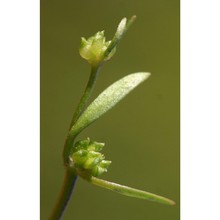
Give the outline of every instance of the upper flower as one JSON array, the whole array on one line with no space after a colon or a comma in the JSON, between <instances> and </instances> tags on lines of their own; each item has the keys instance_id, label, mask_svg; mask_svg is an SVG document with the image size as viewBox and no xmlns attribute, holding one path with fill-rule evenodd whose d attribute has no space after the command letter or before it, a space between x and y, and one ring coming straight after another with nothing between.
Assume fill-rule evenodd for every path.
<instances>
[{"instance_id":1,"label":"upper flower","mask_svg":"<svg viewBox=\"0 0 220 220\"><path fill-rule=\"evenodd\" d=\"M91 37L86 40L85 38L81 38L81 45L79 51L80 55L85 59L91 64L93 65L97 65L103 61L109 60L114 54L116 50L116 48L115 48L109 53L107 57L105 57L105 52L109 45L110 45L111 41L105 41L104 31L100 31L102 32L98 32L93 36Z\"/></svg>"}]
</instances>

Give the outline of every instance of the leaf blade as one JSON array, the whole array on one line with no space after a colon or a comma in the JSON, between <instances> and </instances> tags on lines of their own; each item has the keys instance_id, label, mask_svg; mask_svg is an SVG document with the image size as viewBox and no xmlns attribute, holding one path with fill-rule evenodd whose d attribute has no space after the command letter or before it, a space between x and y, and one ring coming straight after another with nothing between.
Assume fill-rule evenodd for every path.
<instances>
[{"instance_id":1,"label":"leaf blade","mask_svg":"<svg viewBox=\"0 0 220 220\"><path fill-rule=\"evenodd\" d=\"M127 18L123 18L120 22L117 29L115 34L110 44L106 50L105 55L106 58L117 45L120 41L123 36L134 22L136 19L136 15L134 15L129 19L127 21Z\"/></svg>"},{"instance_id":2,"label":"leaf blade","mask_svg":"<svg viewBox=\"0 0 220 220\"><path fill-rule=\"evenodd\" d=\"M101 179L95 177L91 177L88 181L95 185L96 185L103 188L108 189L115 192L119 193L123 195L136 198L141 199L147 200L164 204L169 205L175 205L175 203L174 201L164 197L151 193L133 188L115 183L111 182Z\"/></svg>"},{"instance_id":3,"label":"leaf blade","mask_svg":"<svg viewBox=\"0 0 220 220\"><path fill-rule=\"evenodd\" d=\"M91 103L80 117L72 128L70 132L77 134L81 132L84 128L88 126L93 122L99 118L108 111L112 108L128 94L141 83L147 79L150 75L150 73L142 72L137 72L139 73L135 73L128 75L117 81L111 85L105 90Z\"/></svg>"}]
</instances>

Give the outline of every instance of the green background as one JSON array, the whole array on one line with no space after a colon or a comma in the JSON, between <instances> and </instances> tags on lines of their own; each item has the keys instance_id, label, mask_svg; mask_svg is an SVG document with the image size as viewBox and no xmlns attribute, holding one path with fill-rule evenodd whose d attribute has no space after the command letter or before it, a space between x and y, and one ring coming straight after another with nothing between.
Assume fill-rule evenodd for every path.
<instances>
[{"instance_id":1,"label":"green background","mask_svg":"<svg viewBox=\"0 0 220 220\"><path fill-rule=\"evenodd\" d=\"M91 1L73 0L41 0L41 179L41 219L47 219L53 207L62 183L64 172L61 154L71 117L88 80L90 67L78 54L80 37L89 37L98 31L105 30L107 41L111 39L120 20L124 17L131 17L133 13L137 15L137 20L117 47L117 52L111 60L105 64L98 79L92 100L110 84L127 74L140 71L145 71L153 73L149 79L130 94L119 104L81 134L80 138L89 137L93 140L107 143L104 151L106 158L113 161L108 172L102 178L165 196L176 201L177 205L173 207L123 196L101 188L91 185L79 178L72 198L63 220L77 219L106 220L114 219L139 220L179 220L179 188L180 174L179 170L180 130L180 122L179 47L179 22L180 16L178 0L107 0L95 0Z\"/></svg>"}]
</instances>

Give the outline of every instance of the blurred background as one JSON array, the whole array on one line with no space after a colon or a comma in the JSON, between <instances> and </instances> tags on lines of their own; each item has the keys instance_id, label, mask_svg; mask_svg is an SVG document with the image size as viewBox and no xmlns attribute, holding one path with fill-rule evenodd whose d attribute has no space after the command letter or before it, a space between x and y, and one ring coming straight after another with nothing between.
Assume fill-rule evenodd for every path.
<instances>
[{"instance_id":1,"label":"blurred background","mask_svg":"<svg viewBox=\"0 0 220 220\"><path fill-rule=\"evenodd\" d=\"M106 155L106 159L113 160L109 172L101 176L101 178L165 196L176 201L177 205L173 207L128 197L91 185L79 179L75 188L74 193L63 220L79 219L104 220L120 219L133 220L178 220L180 215L179 207L180 177L180 80L180 57L179 53L180 47L180 6L179 0L113 0L109 1L101 0L86 1L78 0L41 0L41 178L41 220L48 219L62 185L64 170L61 156L71 117L86 85L89 76L90 68L89 64L79 56L78 50L81 37L89 37L98 31L105 30L106 40L111 40L119 22L124 17L130 17L136 13L137 20L121 41L113 58L105 64L101 71L92 99L93 99L110 84L128 74L139 71L146 71L152 73L151 77L137 88L115 107L81 134L79 138L83 139L89 137L93 140L106 143L103 153Z\"/></svg>"}]
</instances>

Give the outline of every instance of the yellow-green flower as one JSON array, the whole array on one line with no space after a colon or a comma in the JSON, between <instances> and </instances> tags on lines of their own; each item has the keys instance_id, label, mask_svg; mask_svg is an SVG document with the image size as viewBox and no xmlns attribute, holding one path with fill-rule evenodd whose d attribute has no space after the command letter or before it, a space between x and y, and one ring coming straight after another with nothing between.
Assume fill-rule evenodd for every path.
<instances>
[{"instance_id":1,"label":"yellow-green flower","mask_svg":"<svg viewBox=\"0 0 220 220\"><path fill-rule=\"evenodd\" d=\"M90 139L86 139L86 140L79 141L75 144L74 149L74 151L71 157L71 162L72 160L73 165L72 167L78 171L78 172L86 174L88 176L100 176L102 173L107 172L108 168L112 161L104 160L105 159L104 155L99 152L104 148L104 143L99 143L94 141L90 141Z\"/></svg>"},{"instance_id":2,"label":"yellow-green flower","mask_svg":"<svg viewBox=\"0 0 220 220\"><path fill-rule=\"evenodd\" d=\"M114 54L116 50L115 48L112 50L110 54L109 53L107 57L105 57L105 52L109 45L110 45L111 41L105 41L104 31L100 31L102 32L98 32L93 36L91 37L86 40L85 38L81 38L81 45L79 51L80 55L85 59L92 65L97 65L103 61L109 60Z\"/></svg>"}]
</instances>

